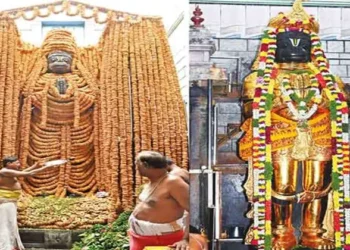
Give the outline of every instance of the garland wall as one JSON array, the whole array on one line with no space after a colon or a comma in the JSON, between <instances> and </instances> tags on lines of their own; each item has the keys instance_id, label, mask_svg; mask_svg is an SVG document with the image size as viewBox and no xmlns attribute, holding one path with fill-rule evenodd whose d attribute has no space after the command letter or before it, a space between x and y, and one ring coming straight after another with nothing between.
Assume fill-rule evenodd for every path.
<instances>
[{"instance_id":1,"label":"garland wall","mask_svg":"<svg viewBox=\"0 0 350 250\"><path fill-rule=\"evenodd\" d=\"M20 89L19 76L20 72L17 70L20 66L19 61L20 55L16 45L20 42L17 28L13 20L5 18L0 20L0 52L1 50L0 59L0 156L9 155L14 155L16 150L17 133L17 129L19 121Z\"/></svg>"},{"instance_id":2,"label":"garland wall","mask_svg":"<svg viewBox=\"0 0 350 250\"><path fill-rule=\"evenodd\" d=\"M144 182L136 170L135 157L141 150L153 150L158 151L172 158L179 166L188 168L188 149L186 117L175 67L165 31L161 19L149 17L126 18L120 21L113 12L109 12L106 27L98 45L85 48L79 48L73 66L84 80L70 79L76 84L73 90L90 88L85 99L77 96L74 100L74 127L62 127L60 131L52 129L48 135L44 130L50 121L48 101L53 99L48 94L44 94L39 101L33 86L43 86L43 93L49 93L49 83L40 83L39 79L45 79L46 65L41 48L21 42L14 20L20 16L9 17L6 13L0 17L0 107L0 157L11 155L18 155L23 166L44 157L31 151L31 143L37 143L32 138L60 136L68 148L44 148L51 157L63 158L75 154L70 150L74 148L74 133L81 135L87 133L85 143L93 146L93 164L89 164L89 174L83 174L79 180L76 173L70 177L74 169L68 163L64 171L58 170L49 178L30 179L29 181L22 181L24 191L31 195L39 195L42 190L64 198L68 190L59 189L64 181L72 185L68 192L83 195L88 195L100 190L110 192L112 199L111 213L116 208L131 209L135 202L136 189ZM84 116L80 111L86 103L93 103L91 116ZM62 10L55 12L52 6L48 8L49 13L67 11L68 15L80 14L85 18L89 18L78 12L72 14L67 3ZM41 121L35 121L33 106L41 108ZM94 129L76 130L77 126L84 126L85 123ZM79 9L83 13L84 8L80 5Z\"/></svg>"},{"instance_id":3,"label":"garland wall","mask_svg":"<svg viewBox=\"0 0 350 250\"><path fill-rule=\"evenodd\" d=\"M102 69L100 73L100 92L99 111L100 123L99 141L102 142L99 149L99 157L101 161L101 173L106 173L110 183L104 183L112 188L116 201L121 203L124 208L132 206L134 199L132 195L135 188L142 184L142 179L135 170L134 159L137 153L143 150L153 150L158 151L174 159L176 163L184 167L188 165L187 138L185 113L176 72L166 34L160 19L145 19L141 22L133 23L113 21L109 23L99 45L102 51Z\"/></svg>"}]
</instances>

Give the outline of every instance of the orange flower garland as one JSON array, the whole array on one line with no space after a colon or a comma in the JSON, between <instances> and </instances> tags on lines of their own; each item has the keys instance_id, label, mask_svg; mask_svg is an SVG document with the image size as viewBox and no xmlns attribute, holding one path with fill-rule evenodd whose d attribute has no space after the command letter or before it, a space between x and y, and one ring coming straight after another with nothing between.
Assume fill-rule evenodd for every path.
<instances>
[{"instance_id":1,"label":"orange flower garland","mask_svg":"<svg viewBox=\"0 0 350 250\"><path fill-rule=\"evenodd\" d=\"M60 6L52 5L35 6L29 10L19 10L1 14L3 24L0 28L1 68L0 81L0 100L9 106L1 116L0 131L8 130L10 134L0 133L0 142L3 147L14 153L20 153L20 160L23 167L39 160L48 160L73 157L71 162L22 181L24 191L31 195L53 194L63 197L71 193L84 196L92 195L97 191L106 191L110 193L111 199L108 208L111 220L115 215L115 210L120 206L125 209L134 206L136 190L144 182L136 169L134 158L139 151L146 150L156 150L174 159L179 166L187 167L188 158L185 114L175 69L165 30L159 18L149 18L122 12L106 11L101 15L99 8L90 9L83 5L72 6L67 1ZM31 45L17 42L19 38L13 21L5 17L16 18L23 17L29 19L63 12L71 16L80 15L86 18L93 18L100 23L107 22L106 28L98 45L85 48L77 48L73 40L61 40L59 36L66 36L66 32L60 31L52 34L51 40L44 43L42 48L37 48ZM53 50L67 50L73 55L72 74L57 75L47 72L47 54ZM68 220L63 221L51 220L44 222L26 221L23 216L20 222L30 226L73 228L72 221ZM58 77L64 78L69 86L65 94L59 94L55 85ZM18 96L23 95L23 105L19 109ZM4 118L10 118L10 123L4 124ZM2 41L11 41L10 45ZM20 135L16 138L17 129ZM11 96L8 101L4 97Z\"/></svg>"}]
</instances>

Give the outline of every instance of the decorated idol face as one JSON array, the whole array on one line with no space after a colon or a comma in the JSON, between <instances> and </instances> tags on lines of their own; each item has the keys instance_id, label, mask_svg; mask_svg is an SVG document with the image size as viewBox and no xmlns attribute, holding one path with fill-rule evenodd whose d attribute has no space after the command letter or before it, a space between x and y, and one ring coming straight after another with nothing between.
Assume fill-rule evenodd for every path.
<instances>
[{"instance_id":1,"label":"decorated idol face","mask_svg":"<svg viewBox=\"0 0 350 250\"><path fill-rule=\"evenodd\" d=\"M48 55L48 66L49 72L60 74L69 73L71 72L72 57L71 54L68 53L63 51L54 51Z\"/></svg>"},{"instance_id":2,"label":"decorated idol face","mask_svg":"<svg viewBox=\"0 0 350 250\"><path fill-rule=\"evenodd\" d=\"M311 62L311 40L310 35L303 32L287 31L289 32L285 32L277 34L277 47L275 61L278 63L292 63L290 62L302 63Z\"/></svg>"}]
</instances>

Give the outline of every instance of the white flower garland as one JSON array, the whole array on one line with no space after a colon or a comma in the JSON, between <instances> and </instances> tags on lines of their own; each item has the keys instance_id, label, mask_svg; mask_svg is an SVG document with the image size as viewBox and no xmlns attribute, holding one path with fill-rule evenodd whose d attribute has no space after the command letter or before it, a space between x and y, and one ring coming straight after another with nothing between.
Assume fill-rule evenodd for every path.
<instances>
[{"instance_id":1,"label":"white flower garland","mask_svg":"<svg viewBox=\"0 0 350 250\"><path fill-rule=\"evenodd\" d=\"M291 80L287 77L285 77L280 85L282 92L282 97L291 113L298 119L296 120L303 121L308 120L311 116L315 114L318 109L318 104L321 102L322 98L318 85L317 81L314 76L311 77L312 85L310 91L313 91L314 93L311 97L311 99L314 103L310 109L306 111L307 107L307 104L305 98L300 98L292 88L291 88L289 80ZM292 101L293 99L293 95L299 97L297 98L302 100L298 102L298 101L294 100L297 104L297 109L294 105Z\"/></svg>"}]
</instances>

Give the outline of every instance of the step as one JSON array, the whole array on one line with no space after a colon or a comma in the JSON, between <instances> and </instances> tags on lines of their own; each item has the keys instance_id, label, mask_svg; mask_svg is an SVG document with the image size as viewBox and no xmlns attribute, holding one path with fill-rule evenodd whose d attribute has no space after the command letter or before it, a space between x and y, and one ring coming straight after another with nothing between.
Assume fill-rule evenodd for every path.
<instances>
[{"instance_id":1,"label":"step","mask_svg":"<svg viewBox=\"0 0 350 250\"><path fill-rule=\"evenodd\" d=\"M79 234L83 232L82 230L62 230L40 229L20 229L20 234L23 245L26 247L26 250L32 249L33 250L67 250L72 247L73 243L80 240Z\"/></svg>"}]
</instances>

